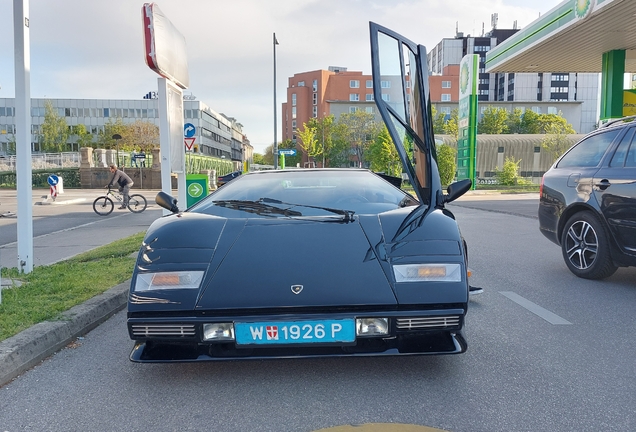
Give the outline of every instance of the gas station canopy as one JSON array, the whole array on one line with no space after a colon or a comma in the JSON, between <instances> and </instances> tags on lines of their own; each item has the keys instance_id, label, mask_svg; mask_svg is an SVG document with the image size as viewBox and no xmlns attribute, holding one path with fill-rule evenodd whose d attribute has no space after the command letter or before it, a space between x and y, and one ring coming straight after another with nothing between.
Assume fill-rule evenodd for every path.
<instances>
[{"instance_id":1,"label":"gas station canopy","mask_svg":"<svg viewBox=\"0 0 636 432\"><path fill-rule=\"evenodd\" d=\"M566 0L488 52L486 56L486 72L530 73L535 72L558 72L599 73L603 71L603 54L614 50L625 50L625 72L636 72L636 0Z\"/></svg>"}]
</instances>

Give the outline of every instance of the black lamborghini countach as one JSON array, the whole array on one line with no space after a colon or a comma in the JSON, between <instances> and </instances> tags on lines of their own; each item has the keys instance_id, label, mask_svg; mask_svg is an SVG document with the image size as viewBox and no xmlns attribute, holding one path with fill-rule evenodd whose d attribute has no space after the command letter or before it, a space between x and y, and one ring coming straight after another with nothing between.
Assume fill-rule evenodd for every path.
<instances>
[{"instance_id":1,"label":"black lamborghini countach","mask_svg":"<svg viewBox=\"0 0 636 432\"><path fill-rule=\"evenodd\" d=\"M468 347L462 332L467 310L469 292L466 247L455 219L445 205L465 193L471 185L469 180L453 183L444 194L438 172L429 101L426 50L390 30L370 23L375 100L393 140L414 195L394 186L400 182L364 169L300 169L247 173L237 178L185 211L179 210L175 199L161 192L155 201L173 213L154 222L147 231L132 277L128 303L128 331L135 344L130 357L135 362L165 362L308 357L446 354L463 353ZM381 81L391 81L390 103L383 100Z\"/></svg>"}]
</instances>

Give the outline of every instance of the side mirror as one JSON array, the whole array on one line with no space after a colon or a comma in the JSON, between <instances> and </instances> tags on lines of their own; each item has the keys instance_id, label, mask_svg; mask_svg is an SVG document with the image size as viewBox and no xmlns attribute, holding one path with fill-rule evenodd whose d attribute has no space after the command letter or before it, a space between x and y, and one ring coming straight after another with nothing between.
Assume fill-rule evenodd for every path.
<instances>
[{"instance_id":1,"label":"side mirror","mask_svg":"<svg viewBox=\"0 0 636 432\"><path fill-rule=\"evenodd\" d=\"M172 212L173 213L177 213L180 211L177 205L177 199L162 191L156 195L155 201L159 206Z\"/></svg>"},{"instance_id":2,"label":"side mirror","mask_svg":"<svg viewBox=\"0 0 636 432\"><path fill-rule=\"evenodd\" d=\"M449 203L455 200L460 197L464 194L470 189L472 185L472 181L469 179L465 179L453 183L448 186L446 195L444 195L444 203Z\"/></svg>"}]
</instances>

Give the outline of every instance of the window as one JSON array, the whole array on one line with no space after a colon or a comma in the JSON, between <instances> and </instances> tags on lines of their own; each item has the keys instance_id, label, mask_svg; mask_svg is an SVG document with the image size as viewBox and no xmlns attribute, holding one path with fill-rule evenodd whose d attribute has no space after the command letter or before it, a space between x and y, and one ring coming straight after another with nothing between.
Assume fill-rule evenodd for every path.
<instances>
[{"instance_id":1,"label":"window","mask_svg":"<svg viewBox=\"0 0 636 432\"><path fill-rule=\"evenodd\" d=\"M318 113L318 109L317 106L313 106L313 110L312 114L314 118L317 118Z\"/></svg>"},{"instance_id":2,"label":"window","mask_svg":"<svg viewBox=\"0 0 636 432\"><path fill-rule=\"evenodd\" d=\"M292 107L292 119L295 119L296 117L296 107Z\"/></svg>"},{"instance_id":3,"label":"window","mask_svg":"<svg viewBox=\"0 0 636 432\"><path fill-rule=\"evenodd\" d=\"M312 99L313 105L316 105L317 103L317 93L315 93L312 95Z\"/></svg>"},{"instance_id":4,"label":"window","mask_svg":"<svg viewBox=\"0 0 636 432\"><path fill-rule=\"evenodd\" d=\"M294 129L294 131L297 127L297 122L296 120L292 120L292 129Z\"/></svg>"},{"instance_id":5,"label":"window","mask_svg":"<svg viewBox=\"0 0 636 432\"><path fill-rule=\"evenodd\" d=\"M360 83L359 80L350 80L350 88L358 88L360 87Z\"/></svg>"},{"instance_id":6,"label":"window","mask_svg":"<svg viewBox=\"0 0 636 432\"><path fill-rule=\"evenodd\" d=\"M383 81L385 80L381 81L381 88L391 88L391 82L389 81Z\"/></svg>"},{"instance_id":7,"label":"window","mask_svg":"<svg viewBox=\"0 0 636 432\"><path fill-rule=\"evenodd\" d=\"M478 95L489 95L489 90L485 89L487 90L482 89L480 90L478 90Z\"/></svg>"},{"instance_id":8,"label":"window","mask_svg":"<svg viewBox=\"0 0 636 432\"><path fill-rule=\"evenodd\" d=\"M295 93L293 94L292 95L292 106L296 106L297 102L297 98Z\"/></svg>"},{"instance_id":9,"label":"window","mask_svg":"<svg viewBox=\"0 0 636 432\"><path fill-rule=\"evenodd\" d=\"M299 81L297 85L299 87L303 87L305 86L305 82L303 81Z\"/></svg>"},{"instance_id":10,"label":"window","mask_svg":"<svg viewBox=\"0 0 636 432\"><path fill-rule=\"evenodd\" d=\"M365 107L365 111L366 113L373 114L374 112L374 107Z\"/></svg>"},{"instance_id":11,"label":"window","mask_svg":"<svg viewBox=\"0 0 636 432\"><path fill-rule=\"evenodd\" d=\"M312 83L312 88L314 93L315 92L317 91L318 82L315 78Z\"/></svg>"},{"instance_id":12,"label":"window","mask_svg":"<svg viewBox=\"0 0 636 432\"><path fill-rule=\"evenodd\" d=\"M449 107L443 107L439 110L442 114L443 113L446 115L450 115L451 111L451 108Z\"/></svg>"},{"instance_id":13,"label":"window","mask_svg":"<svg viewBox=\"0 0 636 432\"><path fill-rule=\"evenodd\" d=\"M373 81L371 80L366 80L366 88L373 88Z\"/></svg>"},{"instance_id":14,"label":"window","mask_svg":"<svg viewBox=\"0 0 636 432\"><path fill-rule=\"evenodd\" d=\"M451 88L451 81L442 81L442 88Z\"/></svg>"},{"instance_id":15,"label":"window","mask_svg":"<svg viewBox=\"0 0 636 432\"><path fill-rule=\"evenodd\" d=\"M450 102L451 100L451 95L449 94L442 94L441 97L441 101L444 102Z\"/></svg>"},{"instance_id":16,"label":"window","mask_svg":"<svg viewBox=\"0 0 636 432\"><path fill-rule=\"evenodd\" d=\"M383 101L388 102L390 101L390 95L386 94L382 94L382 96L381 96Z\"/></svg>"},{"instance_id":17,"label":"window","mask_svg":"<svg viewBox=\"0 0 636 432\"><path fill-rule=\"evenodd\" d=\"M374 95L372 94L366 94L366 101L374 101Z\"/></svg>"},{"instance_id":18,"label":"window","mask_svg":"<svg viewBox=\"0 0 636 432\"><path fill-rule=\"evenodd\" d=\"M359 94L350 94L350 99L348 100L353 101L359 101Z\"/></svg>"},{"instance_id":19,"label":"window","mask_svg":"<svg viewBox=\"0 0 636 432\"><path fill-rule=\"evenodd\" d=\"M636 146L632 142L634 134L635 128L630 128L623 138L619 146L613 156L611 160L610 166L615 167L622 167L625 165L626 157L627 152L631 144L631 155L633 158L636 151ZM633 165L629 165L630 160L626 166L635 166Z\"/></svg>"},{"instance_id":20,"label":"window","mask_svg":"<svg viewBox=\"0 0 636 432\"><path fill-rule=\"evenodd\" d=\"M547 112L548 110L548 114L558 114L558 111L556 107L548 107Z\"/></svg>"},{"instance_id":21,"label":"window","mask_svg":"<svg viewBox=\"0 0 636 432\"><path fill-rule=\"evenodd\" d=\"M358 110L358 107L352 106L350 106L349 109L349 113L353 114L354 113Z\"/></svg>"},{"instance_id":22,"label":"window","mask_svg":"<svg viewBox=\"0 0 636 432\"><path fill-rule=\"evenodd\" d=\"M615 129L609 131L596 134L584 139L565 154L558 164L558 168L569 167L597 167L603 156L620 131L619 129Z\"/></svg>"}]
</instances>

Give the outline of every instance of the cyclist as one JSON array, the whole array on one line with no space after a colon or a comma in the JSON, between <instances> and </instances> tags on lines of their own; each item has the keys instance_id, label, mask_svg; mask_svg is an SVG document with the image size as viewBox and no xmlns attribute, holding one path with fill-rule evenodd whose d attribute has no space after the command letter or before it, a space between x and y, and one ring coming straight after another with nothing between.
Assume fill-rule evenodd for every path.
<instances>
[{"instance_id":1,"label":"cyclist","mask_svg":"<svg viewBox=\"0 0 636 432\"><path fill-rule=\"evenodd\" d=\"M109 167L111 173L113 173L113 177L107 187L111 187L116 183L118 184L119 190L123 195L123 205L118 208L120 209L125 209L127 208L130 196L129 195L130 190L134 183L130 177L124 172L118 169L116 164L110 164Z\"/></svg>"}]
</instances>

